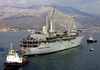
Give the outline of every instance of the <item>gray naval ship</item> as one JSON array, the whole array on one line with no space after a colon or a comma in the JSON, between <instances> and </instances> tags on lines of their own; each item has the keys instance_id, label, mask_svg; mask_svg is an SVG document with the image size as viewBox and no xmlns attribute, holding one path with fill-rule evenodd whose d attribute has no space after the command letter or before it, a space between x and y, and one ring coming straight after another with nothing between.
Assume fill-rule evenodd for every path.
<instances>
[{"instance_id":1,"label":"gray naval ship","mask_svg":"<svg viewBox=\"0 0 100 70\"><path fill-rule=\"evenodd\" d=\"M22 51L24 55L32 55L45 54L59 51L67 49L78 46L80 45L84 36L84 34L80 32L82 32L82 29L75 28L77 27L74 25L74 18L76 17L72 16L71 18L72 24L69 24L67 28L66 27L61 30L55 30L55 19L54 21L55 17L55 12L56 6L55 4L53 11L50 21L50 24L48 24L48 19L46 16L46 25L43 26L43 31L39 31L31 32L27 37L22 39L21 41L20 39L20 45L21 51Z\"/></svg>"}]
</instances>

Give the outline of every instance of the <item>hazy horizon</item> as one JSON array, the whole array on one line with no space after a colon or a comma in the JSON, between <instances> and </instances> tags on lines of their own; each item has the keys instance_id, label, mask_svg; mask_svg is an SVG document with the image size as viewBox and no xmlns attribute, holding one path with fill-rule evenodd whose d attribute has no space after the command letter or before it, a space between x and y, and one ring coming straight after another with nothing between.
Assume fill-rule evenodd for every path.
<instances>
[{"instance_id":1,"label":"hazy horizon","mask_svg":"<svg viewBox=\"0 0 100 70\"><path fill-rule=\"evenodd\" d=\"M34 5L39 5L37 4L42 5L47 5L54 4L56 2L57 5L66 7L69 6L73 7L84 12L95 14L100 14L99 11L100 13L99 5L100 7L100 1L98 0L87 0L89 1L85 0L0 0L0 6L7 5L15 6L20 7L28 7Z\"/></svg>"}]
</instances>

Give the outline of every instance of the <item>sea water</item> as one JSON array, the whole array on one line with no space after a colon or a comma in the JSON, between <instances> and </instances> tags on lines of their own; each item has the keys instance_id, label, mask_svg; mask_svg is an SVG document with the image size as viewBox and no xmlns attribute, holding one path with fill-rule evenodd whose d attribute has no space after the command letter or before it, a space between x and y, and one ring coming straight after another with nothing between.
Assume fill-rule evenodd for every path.
<instances>
[{"instance_id":1,"label":"sea water","mask_svg":"<svg viewBox=\"0 0 100 70\"><path fill-rule=\"evenodd\" d=\"M85 36L84 37L80 46L66 50L54 53L42 55L29 56L25 56L29 59L29 62L26 64L16 69L13 70L100 70L100 33L91 33L92 37L98 41L99 42L93 43L87 43L86 39L88 39L90 35L91 34L89 33L84 33ZM10 44L13 43L13 49L15 49L16 51L16 49L20 50L20 46L19 44L21 39L22 39L29 35L30 32L0 32L0 70L5 70L4 62L6 61L6 57L10 49ZM90 51L91 48L95 49L92 51Z\"/></svg>"}]
</instances>

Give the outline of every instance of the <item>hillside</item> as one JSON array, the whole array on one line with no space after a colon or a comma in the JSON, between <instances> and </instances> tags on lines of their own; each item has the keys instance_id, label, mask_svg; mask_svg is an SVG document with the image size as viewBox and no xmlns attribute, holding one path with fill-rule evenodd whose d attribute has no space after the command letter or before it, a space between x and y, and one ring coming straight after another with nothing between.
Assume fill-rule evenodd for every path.
<instances>
[{"instance_id":1,"label":"hillside","mask_svg":"<svg viewBox=\"0 0 100 70\"><path fill-rule=\"evenodd\" d=\"M53 9L52 7L44 7L44 6L39 8L33 9L28 9L18 8L10 6L4 6L0 7L1 12L0 10L0 23L9 24L17 27L26 28L42 28L42 27L45 23L46 12L48 15L47 15L49 19L50 19ZM57 10L56 11L56 22L55 20L56 24L56 29L60 29L59 28L67 26L70 22L71 20L71 16L70 15L66 15L66 14L61 12ZM75 23L78 27L82 27L82 25L76 22Z\"/></svg>"},{"instance_id":2,"label":"hillside","mask_svg":"<svg viewBox=\"0 0 100 70\"><path fill-rule=\"evenodd\" d=\"M91 16L91 14L84 12L83 12L79 10L69 6L70 7L57 6L56 5L56 9L62 12L63 13L64 13L71 16L76 15L89 16ZM42 7L54 7L54 5L43 5L45 6L39 5L34 5L27 8L28 9L38 9Z\"/></svg>"},{"instance_id":3,"label":"hillside","mask_svg":"<svg viewBox=\"0 0 100 70\"><path fill-rule=\"evenodd\" d=\"M42 28L43 25L45 25L45 17L47 16L49 19L49 23L50 21L51 15L53 10L53 6L55 5L34 5L27 8L17 7L11 6L7 5L9 6L1 6L0 9L0 23L6 24L22 28ZM57 10L56 11L56 22L55 20L56 24L56 29L60 29L62 27L66 27L64 26L68 27L67 26L71 21L71 16L75 16L75 24L78 28L82 28L84 25L84 27L95 26L99 26L100 28L100 19L99 21L100 17L98 16L94 16L85 12L83 12L72 7L68 7L56 6Z\"/></svg>"},{"instance_id":4,"label":"hillside","mask_svg":"<svg viewBox=\"0 0 100 70\"><path fill-rule=\"evenodd\" d=\"M0 22L0 29L20 29L20 28L9 25L5 24L1 24Z\"/></svg>"},{"instance_id":5,"label":"hillside","mask_svg":"<svg viewBox=\"0 0 100 70\"><path fill-rule=\"evenodd\" d=\"M96 27L100 27L100 15L96 16L98 15L92 15L88 13L84 12L81 11L72 7L66 7L60 6L56 6L56 9L62 12L63 13L64 13L70 16L75 16L76 17L75 20L77 22L84 26L84 28L89 27L95 26ZM34 5L30 7L27 8L31 8L32 10L32 8L36 9L41 8L41 5L37 6L38 5ZM43 5L46 7L53 7L53 5Z\"/></svg>"},{"instance_id":6,"label":"hillside","mask_svg":"<svg viewBox=\"0 0 100 70\"><path fill-rule=\"evenodd\" d=\"M74 20L79 23L80 23L85 27L90 27L95 26L96 27L100 27L100 16L78 16L77 19Z\"/></svg>"}]
</instances>

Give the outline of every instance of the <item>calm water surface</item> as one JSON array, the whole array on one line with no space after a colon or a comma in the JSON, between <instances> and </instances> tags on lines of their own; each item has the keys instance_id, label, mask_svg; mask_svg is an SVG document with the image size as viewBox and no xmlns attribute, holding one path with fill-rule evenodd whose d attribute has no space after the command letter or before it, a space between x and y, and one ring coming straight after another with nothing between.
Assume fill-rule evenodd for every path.
<instances>
[{"instance_id":1,"label":"calm water surface","mask_svg":"<svg viewBox=\"0 0 100 70\"><path fill-rule=\"evenodd\" d=\"M28 64L26 64L15 70L100 70L100 33L92 33L93 38L99 41L96 43L91 44L87 44L86 39L89 38L90 34L91 33L85 33L84 32L85 36L82 41L82 44L80 46L67 50L65 50L63 51L50 54L42 55L31 56L27 56L27 57L29 60ZM20 50L19 42L20 44L20 39L24 38L30 33L28 32L0 32L0 70L5 70L5 66L3 64L6 59L6 56L10 49L10 44L12 41L13 45L13 48L16 49ZM91 52L90 49L91 48L93 47L94 49L95 50Z\"/></svg>"}]
</instances>

